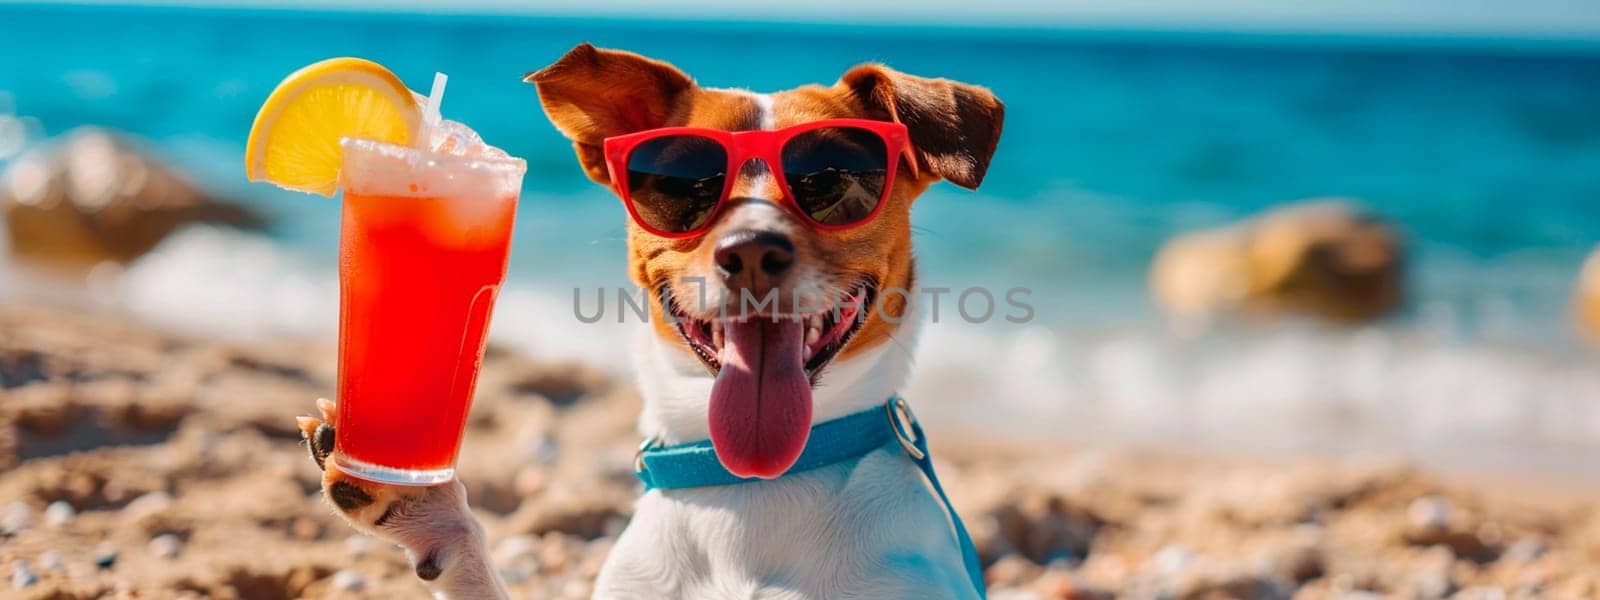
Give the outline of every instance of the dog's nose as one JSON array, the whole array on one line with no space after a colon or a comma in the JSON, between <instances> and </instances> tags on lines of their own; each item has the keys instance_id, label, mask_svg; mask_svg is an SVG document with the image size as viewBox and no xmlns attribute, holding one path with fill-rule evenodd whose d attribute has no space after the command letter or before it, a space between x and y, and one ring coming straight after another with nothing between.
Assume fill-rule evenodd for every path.
<instances>
[{"instance_id":1,"label":"dog's nose","mask_svg":"<svg viewBox=\"0 0 1600 600\"><path fill-rule=\"evenodd\" d=\"M714 258L720 277L731 287L770 288L794 263L794 245L787 236L773 231L739 230L728 233L719 239L714 251Z\"/></svg>"}]
</instances>

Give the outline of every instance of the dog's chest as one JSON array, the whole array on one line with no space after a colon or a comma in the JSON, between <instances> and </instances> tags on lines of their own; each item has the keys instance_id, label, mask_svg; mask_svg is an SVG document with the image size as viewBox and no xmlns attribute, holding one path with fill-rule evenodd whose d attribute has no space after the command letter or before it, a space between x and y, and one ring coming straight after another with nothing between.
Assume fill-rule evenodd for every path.
<instances>
[{"instance_id":1,"label":"dog's chest","mask_svg":"<svg viewBox=\"0 0 1600 600\"><path fill-rule=\"evenodd\" d=\"M930 598L966 598L974 596L942 507L928 492L916 467L893 446L852 461L764 482L709 488L651 491L639 500L635 516L613 550L597 582L596 597L760 598L905 597Z\"/></svg>"}]
</instances>

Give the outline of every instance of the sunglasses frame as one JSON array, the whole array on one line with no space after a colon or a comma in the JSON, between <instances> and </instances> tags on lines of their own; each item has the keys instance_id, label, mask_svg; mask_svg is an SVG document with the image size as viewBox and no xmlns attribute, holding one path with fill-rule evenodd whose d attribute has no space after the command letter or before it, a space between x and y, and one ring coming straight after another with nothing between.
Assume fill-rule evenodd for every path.
<instances>
[{"instance_id":1,"label":"sunglasses frame","mask_svg":"<svg viewBox=\"0 0 1600 600\"><path fill-rule=\"evenodd\" d=\"M651 234L664 238L679 239L699 236L710 228L727 203L740 168L751 159L760 158L767 164L778 184L788 208L812 227L826 231L837 231L853 228L872 221L885 206L892 189L900 157L910 152L907 128L901 123L863 119L839 118L814 121L774 130L730 131L696 127L665 127L605 138L603 148L612 187L622 200L634 223ZM883 189L877 202L866 217L844 225L829 225L816 221L800 206L782 171L782 150L787 143L799 135L825 128L852 128L866 130L879 136L885 143L887 168ZM661 231L641 219L627 185L627 165L633 151L645 141L676 135L687 135L705 138L720 144L728 158L724 187L710 214L698 228L684 232Z\"/></svg>"}]
</instances>

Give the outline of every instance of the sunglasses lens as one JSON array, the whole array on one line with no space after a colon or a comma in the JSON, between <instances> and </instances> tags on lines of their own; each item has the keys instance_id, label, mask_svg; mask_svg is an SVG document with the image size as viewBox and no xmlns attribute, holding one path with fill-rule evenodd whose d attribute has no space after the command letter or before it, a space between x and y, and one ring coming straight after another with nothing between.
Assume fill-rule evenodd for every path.
<instances>
[{"instance_id":1,"label":"sunglasses lens","mask_svg":"<svg viewBox=\"0 0 1600 600\"><path fill-rule=\"evenodd\" d=\"M884 195L884 189L887 184L888 156L885 140L876 132L854 127L827 127L806 132L791 138L782 149L782 165L785 179L801 210L819 224L833 226L856 224L871 216Z\"/></svg>"},{"instance_id":2,"label":"sunglasses lens","mask_svg":"<svg viewBox=\"0 0 1600 600\"><path fill-rule=\"evenodd\" d=\"M720 143L708 138L692 135L672 135L654 138L640 143L628 154L627 171L629 196L637 217L650 228L669 233L685 233L699 229L707 222L721 197L727 178L727 152Z\"/></svg>"}]
</instances>

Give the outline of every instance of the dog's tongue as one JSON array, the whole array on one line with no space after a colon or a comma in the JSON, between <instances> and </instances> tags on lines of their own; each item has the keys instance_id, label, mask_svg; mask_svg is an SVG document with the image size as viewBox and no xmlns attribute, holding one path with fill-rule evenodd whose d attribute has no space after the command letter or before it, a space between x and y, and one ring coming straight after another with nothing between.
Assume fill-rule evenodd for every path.
<instances>
[{"instance_id":1,"label":"dog's tongue","mask_svg":"<svg viewBox=\"0 0 1600 600\"><path fill-rule=\"evenodd\" d=\"M774 478L783 474L797 460L808 438L812 409L811 391L802 358L804 323L796 320L773 321L758 317L742 323L731 320L724 323L724 346L720 370L711 393L709 412L710 435L718 459L729 472L742 477Z\"/></svg>"}]
</instances>

